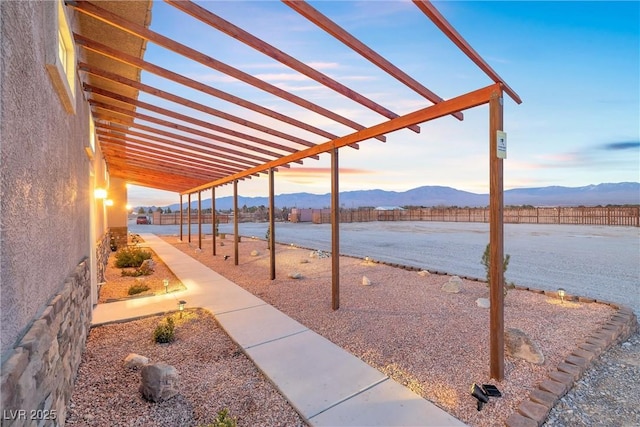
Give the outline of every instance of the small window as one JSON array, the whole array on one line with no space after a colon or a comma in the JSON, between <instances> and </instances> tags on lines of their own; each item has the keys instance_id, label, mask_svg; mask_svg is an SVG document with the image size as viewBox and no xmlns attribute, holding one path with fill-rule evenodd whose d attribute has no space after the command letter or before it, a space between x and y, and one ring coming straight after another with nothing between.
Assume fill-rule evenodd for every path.
<instances>
[{"instance_id":1,"label":"small window","mask_svg":"<svg viewBox=\"0 0 640 427\"><path fill-rule=\"evenodd\" d=\"M75 64L76 60L75 49L70 28L66 16L62 0L58 0L56 8L56 21L57 29L56 36L55 55L49 54L46 66L54 86L67 112L75 114L75 91L76 81Z\"/></svg>"}]
</instances>

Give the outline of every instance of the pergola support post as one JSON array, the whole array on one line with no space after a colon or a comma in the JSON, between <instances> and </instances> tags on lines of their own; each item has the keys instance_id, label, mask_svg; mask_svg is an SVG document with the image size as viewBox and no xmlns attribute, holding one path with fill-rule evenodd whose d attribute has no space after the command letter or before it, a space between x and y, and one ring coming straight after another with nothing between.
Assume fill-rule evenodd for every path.
<instances>
[{"instance_id":1,"label":"pergola support post","mask_svg":"<svg viewBox=\"0 0 640 427\"><path fill-rule=\"evenodd\" d=\"M239 239L238 232L238 194L237 189L238 185L238 181L237 179L233 181L233 196L234 218L234 265L238 266L239 262L239 256L238 243Z\"/></svg>"},{"instance_id":2,"label":"pergola support post","mask_svg":"<svg viewBox=\"0 0 640 427\"><path fill-rule=\"evenodd\" d=\"M497 132L503 130L503 103L502 90L497 90L491 95L489 103L490 119L489 117L490 140L490 213L489 217L490 231L490 270L489 274L490 280L490 376L498 381L502 381L504 377L504 274L503 270L504 250L503 207L503 159L498 157L498 137Z\"/></svg>"},{"instance_id":3,"label":"pergola support post","mask_svg":"<svg viewBox=\"0 0 640 427\"><path fill-rule=\"evenodd\" d=\"M212 235L213 233L212 240L212 255L216 257L216 251L217 225L217 219L215 199L215 187L212 187L211 192L212 192L211 197L212 219Z\"/></svg>"},{"instance_id":4,"label":"pergola support post","mask_svg":"<svg viewBox=\"0 0 640 427\"><path fill-rule=\"evenodd\" d=\"M331 152L331 210L332 250L331 254L332 262L332 309L335 310L339 309L340 272L339 267L340 246L339 243L339 180L338 153L338 148L334 148Z\"/></svg>"},{"instance_id":5,"label":"pergola support post","mask_svg":"<svg viewBox=\"0 0 640 427\"><path fill-rule=\"evenodd\" d=\"M188 196L187 216L188 234L188 242L191 243L191 193L189 193Z\"/></svg>"},{"instance_id":6,"label":"pergola support post","mask_svg":"<svg viewBox=\"0 0 640 427\"><path fill-rule=\"evenodd\" d=\"M202 217L201 210L202 212L201 199L201 191L198 191L198 216L197 214L198 222L198 249L202 250Z\"/></svg>"},{"instance_id":7,"label":"pergola support post","mask_svg":"<svg viewBox=\"0 0 640 427\"><path fill-rule=\"evenodd\" d=\"M183 240L183 196L184 195L180 194L180 219L180 232L179 236L181 243Z\"/></svg>"},{"instance_id":8,"label":"pergola support post","mask_svg":"<svg viewBox=\"0 0 640 427\"><path fill-rule=\"evenodd\" d=\"M275 208L274 197L274 175L275 173L274 168L269 168L269 200L268 204L269 214L269 237L268 246L270 249L270 279L274 280L276 277L275 232L275 217L274 212Z\"/></svg>"}]
</instances>

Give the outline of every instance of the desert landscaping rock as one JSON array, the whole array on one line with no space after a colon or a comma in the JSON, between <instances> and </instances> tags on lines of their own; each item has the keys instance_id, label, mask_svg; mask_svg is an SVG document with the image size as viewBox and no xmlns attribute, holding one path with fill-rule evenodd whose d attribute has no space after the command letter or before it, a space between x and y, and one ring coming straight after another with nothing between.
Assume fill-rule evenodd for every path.
<instances>
[{"instance_id":1,"label":"desert landscaping rock","mask_svg":"<svg viewBox=\"0 0 640 427\"><path fill-rule=\"evenodd\" d=\"M475 300L478 307L487 309L490 308L490 300L487 298L479 298Z\"/></svg>"},{"instance_id":2,"label":"desert landscaping rock","mask_svg":"<svg viewBox=\"0 0 640 427\"><path fill-rule=\"evenodd\" d=\"M302 274L298 272L292 272L288 274L288 276L289 278L299 280L297 279L302 279Z\"/></svg>"},{"instance_id":3,"label":"desert landscaping rock","mask_svg":"<svg viewBox=\"0 0 640 427\"><path fill-rule=\"evenodd\" d=\"M366 276L363 276L362 279L362 285L366 286L370 286L372 284L370 279Z\"/></svg>"},{"instance_id":4,"label":"desert landscaping rock","mask_svg":"<svg viewBox=\"0 0 640 427\"><path fill-rule=\"evenodd\" d=\"M150 360L146 357L135 353L130 353L124 360L124 367L131 369L137 369L142 367L148 364Z\"/></svg>"},{"instance_id":5,"label":"desert landscaping rock","mask_svg":"<svg viewBox=\"0 0 640 427\"><path fill-rule=\"evenodd\" d=\"M160 402L170 399L179 393L178 387L179 383L179 377L178 372L175 367L162 363L144 365L141 370L141 384L139 390L144 398L152 402Z\"/></svg>"},{"instance_id":6,"label":"desert landscaping rock","mask_svg":"<svg viewBox=\"0 0 640 427\"><path fill-rule=\"evenodd\" d=\"M542 365L545 360L544 356L536 343L521 330L514 328L505 328L504 338L505 344L505 354L512 357L524 360L531 363Z\"/></svg>"},{"instance_id":7,"label":"desert landscaping rock","mask_svg":"<svg viewBox=\"0 0 640 427\"><path fill-rule=\"evenodd\" d=\"M453 276L446 282L445 282L441 289L443 291L447 293L458 293L460 292L462 283L463 283L461 278L457 276Z\"/></svg>"}]
</instances>

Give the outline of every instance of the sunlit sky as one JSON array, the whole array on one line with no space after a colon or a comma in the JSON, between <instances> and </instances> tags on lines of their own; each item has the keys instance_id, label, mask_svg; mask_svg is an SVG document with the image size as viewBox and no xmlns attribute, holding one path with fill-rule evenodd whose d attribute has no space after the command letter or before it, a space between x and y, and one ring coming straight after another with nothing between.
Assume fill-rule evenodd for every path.
<instances>
[{"instance_id":1,"label":"sunlit sky","mask_svg":"<svg viewBox=\"0 0 640 427\"><path fill-rule=\"evenodd\" d=\"M557 185L574 187L605 182L640 181L640 2L573 2L449 1L434 3L447 20L520 96L524 102L518 105L505 94L504 129L508 135L508 156L504 163L504 189ZM359 151L349 148L340 149L340 190L378 189L402 191L425 185L441 185L478 193L489 192L488 141L488 106L466 110L463 122L450 116L422 124L419 135L407 129L388 134L386 144L376 140L362 141ZM493 83L463 54L409 1L310 1L311 5L446 100ZM401 115L431 105L328 35L281 2L204 1L199 4ZM151 28L244 71L368 126L387 120L344 98L339 104L333 92L239 42L206 27L203 23L158 0L153 3ZM298 118L340 135L352 134L352 130L189 60L149 43L144 60L160 64L170 59L174 65L171 70L252 101ZM302 192L322 194L330 192L329 154L322 154L319 160L308 159L276 174L275 194ZM143 72L142 81L189 98L199 96L202 103L268 125L282 126L261 115ZM178 202L179 194L132 186L129 190L129 204L163 206ZM240 181L238 188L242 196L267 196L268 184L266 177ZM217 188L216 196L232 195L232 185ZM165 102L142 93L139 99L161 105ZM172 109L194 115L194 110L168 103ZM234 129L234 124L208 116L209 120Z\"/></svg>"}]
</instances>

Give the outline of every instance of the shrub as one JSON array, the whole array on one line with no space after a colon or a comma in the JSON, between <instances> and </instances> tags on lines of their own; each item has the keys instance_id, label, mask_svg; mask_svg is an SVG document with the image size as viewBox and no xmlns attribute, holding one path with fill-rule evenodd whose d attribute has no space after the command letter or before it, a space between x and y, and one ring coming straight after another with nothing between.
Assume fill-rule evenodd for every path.
<instances>
[{"instance_id":1,"label":"shrub","mask_svg":"<svg viewBox=\"0 0 640 427\"><path fill-rule=\"evenodd\" d=\"M142 284L136 284L131 286L130 286L128 290L128 295L135 295L146 291L150 289L148 285Z\"/></svg>"},{"instance_id":2,"label":"shrub","mask_svg":"<svg viewBox=\"0 0 640 427\"><path fill-rule=\"evenodd\" d=\"M481 263L484 265L486 274L486 280L489 287L490 285L490 244L487 244L484 252L481 259ZM510 261L510 255L506 254L503 261L503 275L507 271L508 265ZM504 295L506 296L509 285L507 283L504 279ZM510 285L513 286L513 284Z\"/></svg>"},{"instance_id":3,"label":"shrub","mask_svg":"<svg viewBox=\"0 0 640 427\"><path fill-rule=\"evenodd\" d=\"M217 416L212 423L202 427L237 427L236 420L234 417L229 416L228 409L225 408L217 412Z\"/></svg>"},{"instance_id":4,"label":"shrub","mask_svg":"<svg viewBox=\"0 0 640 427\"><path fill-rule=\"evenodd\" d=\"M175 323L172 317L167 317L165 322L158 324L154 332L154 338L155 342L160 343L168 343L172 342L175 338Z\"/></svg>"},{"instance_id":5,"label":"shrub","mask_svg":"<svg viewBox=\"0 0 640 427\"><path fill-rule=\"evenodd\" d=\"M151 259L151 253L140 248L136 247L128 247L120 250L115 254L115 263L116 267L121 268L133 267L137 268L141 266L145 259Z\"/></svg>"}]
</instances>

